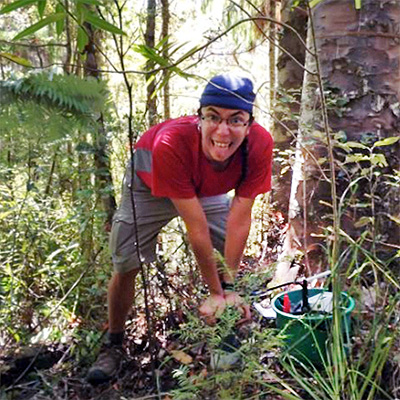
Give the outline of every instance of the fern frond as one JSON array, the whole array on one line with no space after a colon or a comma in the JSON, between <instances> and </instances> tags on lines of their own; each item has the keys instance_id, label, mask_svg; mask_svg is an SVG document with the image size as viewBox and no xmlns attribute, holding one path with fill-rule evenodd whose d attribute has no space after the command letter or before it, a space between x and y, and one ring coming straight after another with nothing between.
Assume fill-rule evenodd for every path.
<instances>
[{"instance_id":1,"label":"fern frond","mask_svg":"<svg viewBox=\"0 0 400 400\"><path fill-rule=\"evenodd\" d=\"M47 106L65 110L74 114L93 114L102 111L105 105L108 93L104 82L95 80L94 78L82 79L74 75L67 75L41 73L29 75L21 79L11 79L0 82L0 96L5 96L6 102L11 100L5 95L12 93L19 101L34 100L42 103Z\"/></svg>"}]
</instances>

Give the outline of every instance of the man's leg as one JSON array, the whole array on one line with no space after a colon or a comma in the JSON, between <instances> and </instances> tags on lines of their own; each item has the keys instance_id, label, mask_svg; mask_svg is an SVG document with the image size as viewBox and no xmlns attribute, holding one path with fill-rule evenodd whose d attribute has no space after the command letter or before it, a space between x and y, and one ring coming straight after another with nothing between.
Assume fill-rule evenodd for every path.
<instances>
[{"instance_id":1,"label":"man's leg","mask_svg":"<svg viewBox=\"0 0 400 400\"><path fill-rule=\"evenodd\" d=\"M110 335L124 332L125 326L126 318L133 303L135 284L135 279L139 270L135 269L125 273L115 272L110 281L108 289L108 319L109 331Z\"/></svg>"},{"instance_id":2,"label":"man's leg","mask_svg":"<svg viewBox=\"0 0 400 400\"><path fill-rule=\"evenodd\" d=\"M100 384L108 381L117 374L120 368L121 362L125 354L122 346L123 342L126 319L133 302L135 281L138 269L123 273L115 272L114 273L109 283L108 292L108 318L109 316L107 338L95 362L88 372L87 379L91 384Z\"/></svg>"},{"instance_id":3,"label":"man's leg","mask_svg":"<svg viewBox=\"0 0 400 400\"><path fill-rule=\"evenodd\" d=\"M123 219L130 214L117 213L114 219L110 240L110 246L114 267L114 272L109 284L108 293L108 305L109 327L107 335L107 340L96 361L88 372L87 379L90 383L96 384L108 381L117 374L123 357L122 345L126 319L133 302L136 276L140 269L140 263L138 259L136 245L140 242L140 254L147 263L155 260L155 249L158 235L162 227L178 214L169 199L155 198L148 192L135 193L137 216L137 230L140 240L136 240L134 220L125 218L129 221ZM124 201L122 205L126 205Z\"/></svg>"}]
</instances>

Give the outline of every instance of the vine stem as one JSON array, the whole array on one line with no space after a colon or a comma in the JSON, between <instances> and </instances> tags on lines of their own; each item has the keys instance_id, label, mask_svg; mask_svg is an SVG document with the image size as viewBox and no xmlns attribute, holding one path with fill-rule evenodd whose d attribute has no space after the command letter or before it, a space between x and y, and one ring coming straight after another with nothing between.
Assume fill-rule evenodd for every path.
<instances>
[{"instance_id":1,"label":"vine stem","mask_svg":"<svg viewBox=\"0 0 400 400\"><path fill-rule=\"evenodd\" d=\"M308 3L309 18L312 36L313 46L315 50L315 54L314 55L316 64L317 72L316 76L321 98L321 109L324 129L327 140L330 176L333 217L333 234L334 232L332 247L331 264L332 270L334 270L338 257L338 249L340 229L340 222L338 212L336 184L335 162L333 150L333 145L329 125L327 109L322 79L321 68L317 50L315 30L313 18L311 9Z\"/></svg>"},{"instance_id":2,"label":"vine stem","mask_svg":"<svg viewBox=\"0 0 400 400\"><path fill-rule=\"evenodd\" d=\"M320 61L318 55L315 30L313 15L309 2L307 2L307 6L311 31L311 41L312 39L315 55L315 60L317 71L316 77L320 94L322 119L327 141L329 166L330 172L330 184L332 203L333 223L333 235L329 262L332 273L333 311L333 322L332 331L333 341L332 345L333 351L332 357L333 365L337 366L337 373L334 378L333 383L333 399L338 400L341 398L342 385L346 374L346 356L343 349L342 314L340 307L341 296L342 292L340 280L339 267L340 218L339 217L336 187L335 161L333 150L333 144L329 127L327 108L322 79L321 68Z\"/></svg>"},{"instance_id":3,"label":"vine stem","mask_svg":"<svg viewBox=\"0 0 400 400\"><path fill-rule=\"evenodd\" d=\"M135 199L133 191L134 187L134 146L137 137L134 133L133 122L133 87L128 78L128 73L125 66L125 56L124 45L121 35L118 40L117 36L113 34L114 41L118 55L122 74L124 79L125 86L127 91L129 104L129 111L126 116L128 121L128 132L130 163L130 171L131 175L130 184L130 198L132 209L132 214L134 222L134 232L136 239L134 244L138 261L143 287L144 294L145 312L147 327L147 335L149 343L149 350L151 361L151 369L154 386L157 391L156 396L159 400L160 396L157 384L156 364L155 347L153 329L149 304L148 283L146 275L145 267L140 254L140 243L137 225L137 217L135 203ZM117 16L120 27L122 30L123 21L122 16L124 7L126 3L119 5L117 1L114 0L119 15Z\"/></svg>"}]
</instances>

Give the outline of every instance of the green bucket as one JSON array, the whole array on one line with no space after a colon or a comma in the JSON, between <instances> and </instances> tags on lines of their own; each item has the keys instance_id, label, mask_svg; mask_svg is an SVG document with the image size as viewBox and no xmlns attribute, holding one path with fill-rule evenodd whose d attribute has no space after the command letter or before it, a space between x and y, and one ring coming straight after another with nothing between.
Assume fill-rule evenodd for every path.
<instances>
[{"instance_id":1,"label":"green bucket","mask_svg":"<svg viewBox=\"0 0 400 400\"><path fill-rule=\"evenodd\" d=\"M277 327L285 336L285 344L286 354L292 355L302 362L306 361L316 364L321 364L326 360L329 341L330 341L332 320L333 317L331 313L308 313L300 315L296 315L284 312L282 307L284 295L287 293L291 304L296 304L302 300L302 289L280 293L272 299L272 308L277 313L276 322ZM355 306L355 300L343 291L341 297L342 319L341 323L344 345L348 348L351 328L351 313ZM323 289L308 289L308 298L328 291Z\"/></svg>"}]
</instances>

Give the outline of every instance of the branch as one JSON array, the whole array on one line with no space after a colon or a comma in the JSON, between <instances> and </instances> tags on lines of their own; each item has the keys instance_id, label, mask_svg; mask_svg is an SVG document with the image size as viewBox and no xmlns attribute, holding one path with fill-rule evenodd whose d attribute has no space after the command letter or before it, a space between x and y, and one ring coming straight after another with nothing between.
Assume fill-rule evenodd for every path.
<instances>
[{"instance_id":1,"label":"branch","mask_svg":"<svg viewBox=\"0 0 400 400\"><path fill-rule=\"evenodd\" d=\"M254 107L259 109L262 113L269 115L273 120L275 122L278 124L288 132L293 138L297 143L298 140L297 135L283 122L277 118L276 118L274 114L268 111L264 110L260 107L256 105L254 105ZM299 143L300 147L305 151L315 163L324 179L328 182L330 182L330 180L323 170L320 164L314 154L306 147L300 142Z\"/></svg>"},{"instance_id":2,"label":"branch","mask_svg":"<svg viewBox=\"0 0 400 400\"><path fill-rule=\"evenodd\" d=\"M333 145L329 128L328 114L322 79L322 74L320 62L318 56L315 57L317 72L317 80L320 93L321 103L321 108L324 128L327 140L331 185L332 208L333 214L334 237L332 245L332 270L334 270L339 254L339 245L340 219L338 213L338 208L336 188L335 158L333 151ZM316 35L312 11L309 5L307 3L311 29L314 51L317 53ZM336 277L334 273L332 277Z\"/></svg>"},{"instance_id":3,"label":"branch","mask_svg":"<svg viewBox=\"0 0 400 400\"><path fill-rule=\"evenodd\" d=\"M113 70L99 69L95 70L101 73L135 74L139 74L144 75L149 74L153 74L176 67L184 61L205 49L218 40L243 23L252 22L259 20L266 20L286 27L294 32L310 54L315 57L315 54L308 49L304 42L296 30L290 26L286 24L271 18L263 16L264 17L255 17L247 18L237 22L228 28L223 32L203 45L199 47L193 49L189 52L183 57L179 59L175 62L167 66L154 69L150 71L127 70L123 71L120 70L115 67L101 49L98 49L99 51L109 63L112 66ZM50 68L54 66L60 65L60 63L54 63L41 67L41 69L45 69ZM316 74L305 69L303 65L300 64L302 68L310 74L314 75ZM38 69L38 67L29 67L27 68ZM79 66L75 66L78 68L84 68ZM75 17L72 15L73 19Z\"/></svg>"},{"instance_id":4,"label":"branch","mask_svg":"<svg viewBox=\"0 0 400 400\"><path fill-rule=\"evenodd\" d=\"M280 45L262 30L256 21L253 21L254 23L261 32L264 37L265 38L273 45L280 49L281 51L287 55L301 68L309 73L309 74L314 75L314 73L310 71L307 70L304 64L300 63L294 56L283 47ZM251 18L252 18L250 13L249 13L233 0L228 0L232 3L241 9L245 14ZM297 31L292 28L292 32L293 30L301 40L307 50L307 46L299 35ZM310 54L315 55L310 50ZM287 25L288 28L291 25ZM263 17L268 18L268 17L263 16ZM282 23L282 24L286 25L287 24ZM256 11L260 12L259 10ZM278 21L275 22L278 23Z\"/></svg>"},{"instance_id":5,"label":"branch","mask_svg":"<svg viewBox=\"0 0 400 400\"><path fill-rule=\"evenodd\" d=\"M89 33L84 25L84 24L79 23L78 19L69 10L61 0L57 0L57 3L65 10L66 14L70 16L76 23L78 26L84 30L88 37L90 37L90 33ZM94 47L95 46L97 51L104 57L112 68L116 71L117 71L112 62L108 57L97 44L98 43L94 43ZM101 72L100 70L96 69L95 68L94 72ZM90 68L85 68L86 70L90 70Z\"/></svg>"},{"instance_id":6,"label":"branch","mask_svg":"<svg viewBox=\"0 0 400 400\"><path fill-rule=\"evenodd\" d=\"M263 16L264 17L255 17L247 18L237 22L229 27L223 32L207 42L207 43L203 45L198 48L194 49L190 52L183 58L170 65L166 67L161 67L150 72L155 73L163 70L168 68L172 68L177 66L186 59L192 56L202 50L208 47L215 42L235 28L240 25L247 22L253 22L259 20L266 20L286 27L294 32L298 37L301 42L305 47L308 52L314 57L316 56L306 45L297 31L289 25L276 20L272 18ZM305 70L312 75L315 75L315 73ZM304 69L304 66L301 67Z\"/></svg>"},{"instance_id":7,"label":"branch","mask_svg":"<svg viewBox=\"0 0 400 400\"><path fill-rule=\"evenodd\" d=\"M37 44L32 44L17 42L12 42L4 40L0 40L0 43L7 45L13 46L24 47L34 48L49 47L66 47L69 45L67 44L57 43Z\"/></svg>"}]
</instances>

